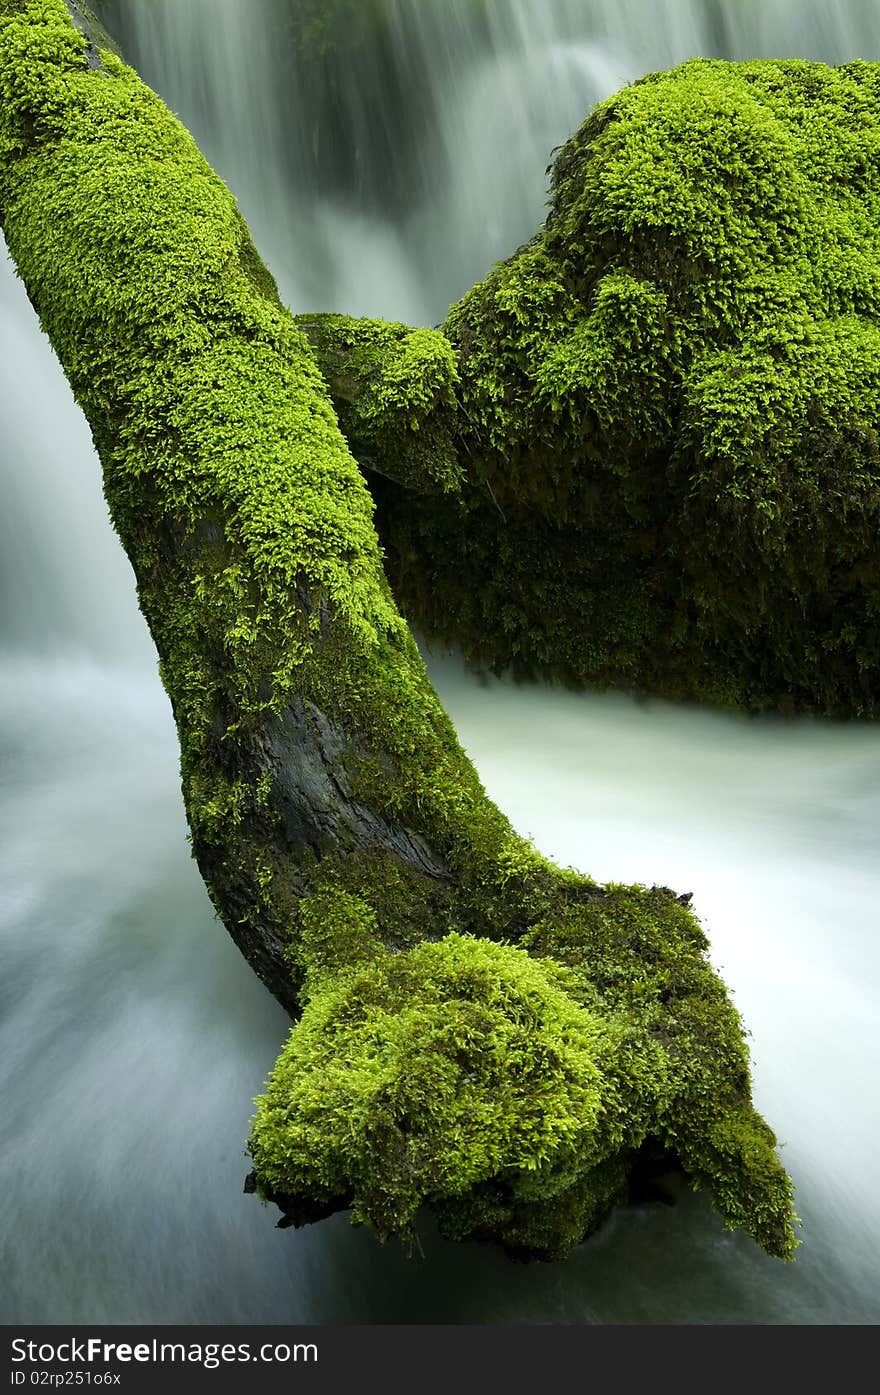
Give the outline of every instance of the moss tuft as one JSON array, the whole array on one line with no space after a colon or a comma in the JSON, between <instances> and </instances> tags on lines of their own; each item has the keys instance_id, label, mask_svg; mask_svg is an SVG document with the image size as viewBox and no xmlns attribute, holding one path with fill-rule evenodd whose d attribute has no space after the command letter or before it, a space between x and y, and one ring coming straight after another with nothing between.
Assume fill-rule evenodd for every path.
<instances>
[{"instance_id":1,"label":"moss tuft","mask_svg":"<svg viewBox=\"0 0 880 1395\"><path fill-rule=\"evenodd\" d=\"M521 951L450 933L439 943L424 943L401 955L385 954L323 980L294 1029L259 1106L251 1145L258 1177L275 1191L330 1198L353 1186L353 1219L370 1224L380 1236L410 1235L418 1207L434 1197L457 1198L481 1182L503 1174L515 1194L518 1173L553 1168L589 1156L601 1112L603 1079L596 1063L603 1026L573 1004L564 990L565 972L535 962Z\"/></svg>"}]
</instances>

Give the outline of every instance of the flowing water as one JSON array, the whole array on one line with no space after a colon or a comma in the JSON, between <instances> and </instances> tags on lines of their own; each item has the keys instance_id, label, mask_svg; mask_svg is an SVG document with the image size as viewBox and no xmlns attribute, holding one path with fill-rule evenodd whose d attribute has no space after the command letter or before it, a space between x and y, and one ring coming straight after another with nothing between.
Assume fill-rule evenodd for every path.
<instances>
[{"instance_id":1,"label":"flowing water","mask_svg":"<svg viewBox=\"0 0 880 1395\"><path fill-rule=\"evenodd\" d=\"M126 562L107 520L88 432L18 282L0 266L0 474L0 924L5 968L0 993L2 1320L7 1322L875 1322L880 1316L880 1205L873 1166L878 1147L880 727L810 721L751 720L668 704L477 681L452 656L431 658L431 672L491 793L545 852L605 879L656 881L694 892L717 962L751 1030L757 1103L777 1128L797 1189L804 1242L792 1266L769 1260L745 1237L724 1232L703 1196L684 1193L676 1206L627 1208L562 1265L515 1266L491 1249L446 1244L426 1225L424 1261L411 1263L338 1217L299 1233L275 1230L273 1213L241 1193L250 1106L276 1056L287 1022L216 922L186 844L174 730ZM694 55L880 58L880 15L855 0L393 0L384 39L312 66L293 63L277 40L283 0L119 0L109 13L131 60L183 118L236 192L289 302L297 309L337 309L426 323L541 221L548 157L597 99L641 73Z\"/></svg>"}]
</instances>

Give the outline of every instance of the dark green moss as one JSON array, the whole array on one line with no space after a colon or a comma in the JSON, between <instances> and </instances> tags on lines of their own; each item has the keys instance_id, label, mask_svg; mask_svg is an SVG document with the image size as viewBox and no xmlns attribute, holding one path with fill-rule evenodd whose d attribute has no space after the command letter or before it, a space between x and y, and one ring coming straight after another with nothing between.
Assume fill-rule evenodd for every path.
<instances>
[{"instance_id":1,"label":"dark green moss","mask_svg":"<svg viewBox=\"0 0 880 1395\"><path fill-rule=\"evenodd\" d=\"M880 242L880 67L857 62L835 70L808 62L693 63L644 79L599 106L562 150L553 169L550 213L543 231L453 308L444 329L458 354L467 479L456 498L411 499L381 480L376 485L390 578L404 609L428 634L459 642L473 659L500 668L557 673L575 683L618 685L744 707L876 716L880 689L880 568L876 540L880 508Z\"/></svg>"},{"instance_id":2,"label":"dark green moss","mask_svg":"<svg viewBox=\"0 0 880 1395\"><path fill-rule=\"evenodd\" d=\"M730 1228L742 1226L772 1254L790 1254L791 1183L772 1151L774 1139L749 1102L749 1068L741 1021L703 955L708 942L690 910L664 889L614 887L602 898L555 912L551 921L536 926L522 941L530 953L569 966L577 981L570 994L606 1021L614 1022L618 1033L610 1070L615 1082L616 1119L608 1109L605 1126L611 1139L629 1149L653 1137L678 1156L691 1177L710 1188L717 1208Z\"/></svg>"}]
</instances>

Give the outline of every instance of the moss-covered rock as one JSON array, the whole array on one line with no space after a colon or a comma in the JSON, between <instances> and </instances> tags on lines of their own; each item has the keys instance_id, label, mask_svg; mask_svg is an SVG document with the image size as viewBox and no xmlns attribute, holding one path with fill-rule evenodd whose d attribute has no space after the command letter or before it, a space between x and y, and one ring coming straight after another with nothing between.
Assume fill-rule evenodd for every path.
<instances>
[{"instance_id":1,"label":"moss-covered rock","mask_svg":"<svg viewBox=\"0 0 880 1395\"><path fill-rule=\"evenodd\" d=\"M554 672L576 683L619 685L749 708L876 716L880 702L880 451L880 67L857 62L834 70L817 63L694 61L644 79L598 106L555 159L548 222L537 236L453 307L444 329L458 356L461 458L467 479L457 496L412 499L380 479L375 488L393 588L406 613L428 634L457 641L474 660L527 672Z\"/></svg>"},{"instance_id":2,"label":"moss-covered rock","mask_svg":"<svg viewBox=\"0 0 880 1395\"><path fill-rule=\"evenodd\" d=\"M430 1201L450 1233L499 1239L519 1253L561 1255L594 1227L624 1189L631 1160L649 1138L674 1149L696 1181L708 1183L726 1223L745 1226L771 1253L790 1257L794 1244L791 1186L775 1155L773 1133L752 1114L743 1030L705 956L705 941L693 914L666 892L601 887L540 857L487 798L432 687L383 574L369 492L342 435L307 338L282 306L231 197L178 121L117 57L86 42L60 0L0 0L0 218L13 257L89 422L101 457L109 511L133 566L180 736L182 787L196 857L220 916L254 967L294 1015L302 1011L259 1112L252 1141L258 1186L303 1219L345 1203L383 1234L410 1235L415 1207ZM367 396L354 402L358 432L377 433L377 403L414 436L448 408L455 370L441 342L391 329L371 333L397 368L372 375ZM432 394L414 387L418 364L433 365Z\"/></svg>"}]
</instances>

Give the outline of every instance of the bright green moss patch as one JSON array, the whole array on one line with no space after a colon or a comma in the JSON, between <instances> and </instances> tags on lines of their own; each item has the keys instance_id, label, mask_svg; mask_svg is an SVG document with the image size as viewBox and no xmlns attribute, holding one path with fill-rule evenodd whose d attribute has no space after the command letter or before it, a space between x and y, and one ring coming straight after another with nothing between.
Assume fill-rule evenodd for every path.
<instances>
[{"instance_id":1,"label":"bright green moss patch","mask_svg":"<svg viewBox=\"0 0 880 1395\"><path fill-rule=\"evenodd\" d=\"M329 1198L353 1189L353 1220L368 1222L381 1235L409 1235L418 1207L433 1197L457 1197L483 1181L506 1174L515 1190L516 1176L590 1155L602 1104L602 1075L596 1063L603 1027L566 996L563 971L540 965L516 950L449 934L442 942L422 944L403 955L384 955L330 980L314 994L276 1067L266 1095L260 1101L251 1145L258 1178L275 1191Z\"/></svg>"},{"instance_id":2,"label":"bright green moss patch","mask_svg":"<svg viewBox=\"0 0 880 1395\"><path fill-rule=\"evenodd\" d=\"M880 677L880 567L876 542L880 508L880 67L857 62L838 69L802 62L695 62L649 77L600 104L560 153L553 168L550 212L543 231L455 305L444 328L458 355L467 480L457 498L413 501L379 480L380 520L394 592L419 625L494 667L557 673L579 683L620 685L746 707L876 716Z\"/></svg>"}]
</instances>

